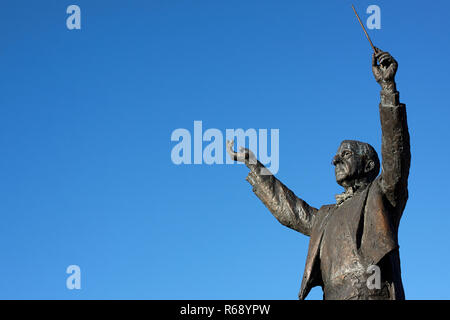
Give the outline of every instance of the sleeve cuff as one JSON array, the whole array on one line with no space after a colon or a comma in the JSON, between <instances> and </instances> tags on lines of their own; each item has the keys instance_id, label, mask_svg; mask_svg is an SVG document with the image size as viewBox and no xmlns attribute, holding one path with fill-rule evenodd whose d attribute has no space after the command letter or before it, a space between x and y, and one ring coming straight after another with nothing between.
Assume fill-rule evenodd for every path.
<instances>
[{"instance_id":1,"label":"sleeve cuff","mask_svg":"<svg viewBox=\"0 0 450 320\"><path fill-rule=\"evenodd\" d=\"M381 98L381 104L384 105L390 105L395 106L399 105L399 92L389 93L387 93L383 91L382 90L380 94Z\"/></svg>"}]
</instances>

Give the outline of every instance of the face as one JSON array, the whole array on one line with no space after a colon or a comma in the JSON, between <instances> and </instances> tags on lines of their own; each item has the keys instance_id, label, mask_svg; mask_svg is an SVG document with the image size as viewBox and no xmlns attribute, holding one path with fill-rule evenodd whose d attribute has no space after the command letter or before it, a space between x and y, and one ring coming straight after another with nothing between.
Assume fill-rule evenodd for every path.
<instances>
[{"instance_id":1,"label":"face","mask_svg":"<svg viewBox=\"0 0 450 320\"><path fill-rule=\"evenodd\" d=\"M357 152L356 146L350 142L343 142L340 146L337 152L332 161L332 164L335 165L335 172L336 180L338 184L345 187L353 185L356 178L360 177L364 167L363 160Z\"/></svg>"}]
</instances>

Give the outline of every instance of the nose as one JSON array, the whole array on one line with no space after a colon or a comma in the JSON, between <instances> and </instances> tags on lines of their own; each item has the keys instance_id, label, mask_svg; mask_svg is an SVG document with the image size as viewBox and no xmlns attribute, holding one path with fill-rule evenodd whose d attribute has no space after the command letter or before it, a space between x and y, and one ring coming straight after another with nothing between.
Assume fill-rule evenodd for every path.
<instances>
[{"instance_id":1,"label":"nose","mask_svg":"<svg viewBox=\"0 0 450 320\"><path fill-rule=\"evenodd\" d=\"M339 155L335 155L332 160L332 162L331 160L332 165L337 166L335 165L341 161L341 159Z\"/></svg>"}]
</instances>

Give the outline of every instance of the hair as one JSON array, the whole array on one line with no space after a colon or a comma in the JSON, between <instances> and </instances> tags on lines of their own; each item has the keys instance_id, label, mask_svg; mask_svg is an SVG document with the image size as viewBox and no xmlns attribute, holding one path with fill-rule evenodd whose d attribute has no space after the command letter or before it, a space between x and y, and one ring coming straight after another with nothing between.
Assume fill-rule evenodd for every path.
<instances>
[{"instance_id":1,"label":"hair","mask_svg":"<svg viewBox=\"0 0 450 320\"><path fill-rule=\"evenodd\" d=\"M370 144L355 140L345 140L341 143L348 143L354 146L359 156L360 155L363 159L366 164L368 160L372 160L374 163L374 167L371 171L367 173L367 177L368 177L370 181L372 181L378 176L380 168L380 163L378 155L374 148L370 145Z\"/></svg>"}]
</instances>

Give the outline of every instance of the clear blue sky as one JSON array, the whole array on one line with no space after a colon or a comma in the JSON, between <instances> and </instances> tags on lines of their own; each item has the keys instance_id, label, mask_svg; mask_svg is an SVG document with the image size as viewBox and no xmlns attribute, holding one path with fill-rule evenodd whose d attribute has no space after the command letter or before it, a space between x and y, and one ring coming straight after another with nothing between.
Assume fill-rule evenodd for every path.
<instances>
[{"instance_id":1,"label":"clear blue sky","mask_svg":"<svg viewBox=\"0 0 450 320\"><path fill-rule=\"evenodd\" d=\"M178 128L193 130L194 119L203 121L203 128L276 128L280 130L280 167L277 177L314 207L334 202L334 195L343 191L335 182L331 159L342 139L357 139L371 143L380 152L381 136L378 111L379 87L371 75L371 51L348 1L141 1L47 0L37 1L3 0L0 6L0 217L0 298L30 299L296 299L307 253L308 238L280 225L256 197L245 179L248 169L237 165L174 165L170 159L172 131ZM412 162L409 183L410 197L401 223L399 237L404 285L407 299L449 299L450 275L449 236L449 104L450 44L448 40L450 3L446 1L354 1L364 21L368 4L378 4L381 9L381 30L368 30L376 46L391 52L399 62L397 82L402 102L407 104L412 150ZM82 267L82 290L66 290L66 267L74 263ZM82 29L70 31L66 28L66 7L72 3L82 7ZM308 298L322 299L321 289L315 288Z\"/></svg>"}]
</instances>

